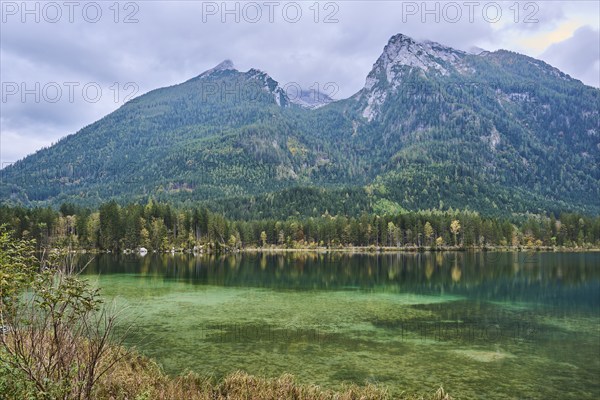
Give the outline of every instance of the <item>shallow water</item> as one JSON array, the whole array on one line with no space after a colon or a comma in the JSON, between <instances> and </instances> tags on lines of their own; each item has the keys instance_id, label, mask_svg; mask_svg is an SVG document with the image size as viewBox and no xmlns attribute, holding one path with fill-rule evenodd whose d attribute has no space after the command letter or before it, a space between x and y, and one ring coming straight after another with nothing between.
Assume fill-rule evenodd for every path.
<instances>
[{"instance_id":1,"label":"shallow water","mask_svg":"<svg viewBox=\"0 0 600 400\"><path fill-rule=\"evenodd\" d=\"M600 394L600 253L455 253L371 255L292 253L280 255L249 254L219 257L178 255L114 256L98 255L85 270L119 309L124 308L123 322L133 326L127 342L161 363L167 372L175 374L190 370L219 377L240 369L261 376L278 376L287 371L299 381L336 389L346 382L384 384L393 392L429 393L442 386L457 399L598 399Z\"/></svg>"}]
</instances>

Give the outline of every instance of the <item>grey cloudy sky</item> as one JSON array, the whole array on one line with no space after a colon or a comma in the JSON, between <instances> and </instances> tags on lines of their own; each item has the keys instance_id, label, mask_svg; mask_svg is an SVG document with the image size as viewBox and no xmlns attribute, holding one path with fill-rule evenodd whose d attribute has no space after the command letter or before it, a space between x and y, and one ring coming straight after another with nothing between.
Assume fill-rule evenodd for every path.
<instances>
[{"instance_id":1,"label":"grey cloudy sky","mask_svg":"<svg viewBox=\"0 0 600 400\"><path fill-rule=\"evenodd\" d=\"M267 72L282 85L296 83L305 89L316 88L328 94L337 86L336 98L347 97L360 90L368 73L390 37L397 33L435 41L463 50L478 47L488 50L507 49L542 59L589 85L600 87L600 2L596 1L352 1L263 1L249 2L171 1L85 1L29 2L1 0L0 5L0 80L2 84L0 123L0 164L4 166L55 142L116 109L130 96L137 96L155 88L179 83L199 74L226 59L231 59L239 70L257 68Z\"/></svg>"}]
</instances>

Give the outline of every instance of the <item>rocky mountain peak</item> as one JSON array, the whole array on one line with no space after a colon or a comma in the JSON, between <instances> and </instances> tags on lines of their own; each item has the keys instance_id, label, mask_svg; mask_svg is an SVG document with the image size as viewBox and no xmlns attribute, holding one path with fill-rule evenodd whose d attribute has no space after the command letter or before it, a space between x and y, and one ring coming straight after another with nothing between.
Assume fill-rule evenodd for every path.
<instances>
[{"instance_id":1,"label":"rocky mountain peak","mask_svg":"<svg viewBox=\"0 0 600 400\"><path fill-rule=\"evenodd\" d=\"M402 34L397 34L390 39L382 54L374 65L373 71L368 75L375 75L372 73L385 72L388 83L392 83L399 74L400 67L405 67L418 68L425 72L433 70L447 76L466 53L432 41L424 41L420 42Z\"/></svg>"},{"instance_id":2,"label":"rocky mountain peak","mask_svg":"<svg viewBox=\"0 0 600 400\"><path fill-rule=\"evenodd\" d=\"M232 61L228 59L226 59L213 68L213 70L224 70L231 69L236 70Z\"/></svg>"},{"instance_id":3,"label":"rocky mountain peak","mask_svg":"<svg viewBox=\"0 0 600 400\"><path fill-rule=\"evenodd\" d=\"M432 74L448 75L455 71L459 71L463 69L461 62L466 53L432 41L418 41L401 33L391 37L367 78L360 95L366 99L367 104L362 115L370 121L376 116L377 110L385 100L389 91L393 91L402 84L405 74L415 69L425 76Z\"/></svg>"},{"instance_id":4,"label":"rocky mountain peak","mask_svg":"<svg viewBox=\"0 0 600 400\"><path fill-rule=\"evenodd\" d=\"M214 67L204 72L198 76L198 78L205 77L210 75L216 72L222 71L229 70L237 71L232 61L228 59L226 59Z\"/></svg>"}]
</instances>

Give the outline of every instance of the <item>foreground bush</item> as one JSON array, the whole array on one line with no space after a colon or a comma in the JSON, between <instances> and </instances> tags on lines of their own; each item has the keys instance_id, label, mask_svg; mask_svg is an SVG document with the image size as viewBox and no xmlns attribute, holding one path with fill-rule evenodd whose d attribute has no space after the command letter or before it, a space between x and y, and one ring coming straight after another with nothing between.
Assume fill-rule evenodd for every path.
<instances>
[{"instance_id":1,"label":"foreground bush","mask_svg":"<svg viewBox=\"0 0 600 400\"><path fill-rule=\"evenodd\" d=\"M79 278L72 259L59 257L39 262L34 255L34 243L28 240L16 239L0 225L0 371L2 375L0 382L0 397L53 399L90 399L98 380L128 353L122 351L116 352L109 345L115 323L115 314L105 307L97 289L90 286L87 281Z\"/></svg>"}]
</instances>

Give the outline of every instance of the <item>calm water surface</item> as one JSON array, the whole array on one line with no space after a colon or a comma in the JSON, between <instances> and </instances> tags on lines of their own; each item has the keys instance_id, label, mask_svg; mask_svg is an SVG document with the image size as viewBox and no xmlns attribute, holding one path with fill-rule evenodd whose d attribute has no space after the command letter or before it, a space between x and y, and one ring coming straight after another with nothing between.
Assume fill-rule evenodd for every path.
<instances>
[{"instance_id":1,"label":"calm water surface","mask_svg":"<svg viewBox=\"0 0 600 400\"><path fill-rule=\"evenodd\" d=\"M457 399L600 399L600 253L474 253L367 255L298 253L279 255L249 254L230 256L147 255L141 256L98 255L85 270L117 307L125 308L124 321L134 326L127 343L159 361L166 371L174 374L190 370L219 377L240 369L261 376L278 376L287 371L299 381L336 389L345 383L381 383L394 392L429 393L441 385Z\"/></svg>"}]
</instances>

